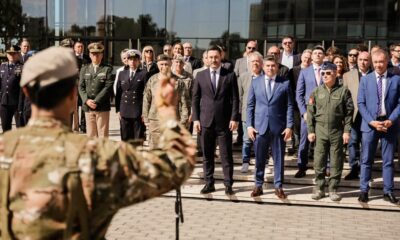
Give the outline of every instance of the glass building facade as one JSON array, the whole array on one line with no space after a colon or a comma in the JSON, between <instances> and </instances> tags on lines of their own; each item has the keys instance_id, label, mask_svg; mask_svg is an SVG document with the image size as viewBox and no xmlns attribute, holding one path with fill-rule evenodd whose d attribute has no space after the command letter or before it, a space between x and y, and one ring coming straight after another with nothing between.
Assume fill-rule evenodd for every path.
<instances>
[{"instance_id":1,"label":"glass building facade","mask_svg":"<svg viewBox=\"0 0 400 240\"><path fill-rule=\"evenodd\" d=\"M264 53L269 45L280 42L280 38L285 35L292 35L296 38L298 51L320 42L326 46L335 45L345 50L357 44L363 43L371 45L380 44L386 46L394 42L400 42L400 0L0 0L0 49L4 50L6 42L16 43L24 37L29 37L33 49L42 49L68 37L80 39L86 43L93 41L103 41L106 47L105 60L111 64L120 65L119 52L127 47L140 49L148 44L153 45L157 53L161 53L162 45L167 42L190 41L194 47L194 54L199 57L202 51L212 44L221 43L228 47L228 56L233 59L240 56L248 39L257 39L259 43L259 51Z\"/></svg>"}]
</instances>

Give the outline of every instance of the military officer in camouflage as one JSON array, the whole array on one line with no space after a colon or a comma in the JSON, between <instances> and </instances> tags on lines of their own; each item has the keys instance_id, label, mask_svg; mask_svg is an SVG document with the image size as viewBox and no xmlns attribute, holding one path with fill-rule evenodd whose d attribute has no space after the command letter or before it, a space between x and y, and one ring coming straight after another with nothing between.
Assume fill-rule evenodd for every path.
<instances>
[{"instance_id":1,"label":"military officer in camouflage","mask_svg":"<svg viewBox=\"0 0 400 240\"><path fill-rule=\"evenodd\" d=\"M177 81L178 77L171 73L171 59L166 55L162 54L157 57L157 65L160 71L160 72L154 75L150 78L146 84L144 92L143 101L142 115L145 123L148 128L149 132L149 145L150 149L157 147L160 136L160 131L159 127L160 121L156 105L155 96L160 80L166 77L174 79L175 93L176 97L178 101L176 110L178 119L182 125L187 126L189 115L189 109L188 102L186 99L186 95L182 94L186 88L184 82L180 81Z\"/></svg>"},{"instance_id":2,"label":"military officer in camouflage","mask_svg":"<svg viewBox=\"0 0 400 240\"><path fill-rule=\"evenodd\" d=\"M161 79L158 93L156 94L161 136L158 147L152 151L138 150L130 144L98 138L92 138L72 133L69 127L70 114L75 106L77 70L77 62L72 50L58 47L50 47L34 56L26 63L20 84L24 92L32 99L32 117L26 127L5 133L0 138L0 238L4 240L13 239L103 239L112 218L120 208L140 202L159 195L177 187L187 179L193 170L195 147L190 135L176 119L173 93L174 88L167 79Z\"/></svg>"},{"instance_id":3,"label":"military officer in camouflage","mask_svg":"<svg viewBox=\"0 0 400 240\"><path fill-rule=\"evenodd\" d=\"M102 62L104 48L103 44L95 42L88 45L88 47L92 63L84 66L81 69L79 79L79 93L83 103L84 103L82 107L85 112L87 135L93 137L103 137L107 138L109 134L109 121L111 105L110 100L113 85L112 72L112 67L103 63Z\"/></svg>"},{"instance_id":4,"label":"military officer in camouflage","mask_svg":"<svg viewBox=\"0 0 400 240\"><path fill-rule=\"evenodd\" d=\"M0 67L0 114L1 124L3 132L11 130L12 126L12 119L15 115L15 120L18 128L21 124L20 120L21 114L18 112L22 112L23 102L22 93L19 84L21 77L22 70L23 64L21 63L19 58L20 54L19 52L20 48L17 46L10 46L10 48L6 50L6 53L8 61L1 64Z\"/></svg>"},{"instance_id":5,"label":"military officer in camouflage","mask_svg":"<svg viewBox=\"0 0 400 240\"><path fill-rule=\"evenodd\" d=\"M347 88L339 85L336 76L336 65L329 62L324 62L321 67L321 76L324 83L315 89L310 96L307 108L308 141L312 142L316 142L314 153L314 165L316 186L311 199L318 200L325 197L325 171L328 155L330 156L330 176L328 180L329 196L332 201L340 201L341 197L337 192L338 185L340 181L344 162L343 144L348 144L350 137L350 130L354 106L352 100L350 92Z\"/></svg>"}]
</instances>

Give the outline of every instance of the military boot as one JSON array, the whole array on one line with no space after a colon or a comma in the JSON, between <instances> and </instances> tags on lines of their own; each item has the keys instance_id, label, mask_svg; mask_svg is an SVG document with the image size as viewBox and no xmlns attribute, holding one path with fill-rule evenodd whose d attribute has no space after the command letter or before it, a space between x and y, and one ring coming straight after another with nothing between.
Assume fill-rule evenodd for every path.
<instances>
[{"instance_id":1,"label":"military boot","mask_svg":"<svg viewBox=\"0 0 400 240\"><path fill-rule=\"evenodd\" d=\"M312 195L311 198L314 200L319 200L325 197L325 192L322 190L316 189Z\"/></svg>"},{"instance_id":2,"label":"military boot","mask_svg":"<svg viewBox=\"0 0 400 240\"><path fill-rule=\"evenodd\" d=\"M333 191L329 191L329 196L332 201L339 201L343 198L335 191L337 190L331 190Z\"/></svg>"}]
</instances>

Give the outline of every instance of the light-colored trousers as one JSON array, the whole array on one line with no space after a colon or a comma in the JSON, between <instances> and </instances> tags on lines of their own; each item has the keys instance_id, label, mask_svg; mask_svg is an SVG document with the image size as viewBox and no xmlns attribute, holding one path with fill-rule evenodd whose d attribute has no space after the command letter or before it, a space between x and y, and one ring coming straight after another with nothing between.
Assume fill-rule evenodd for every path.
<instances>
[{"instance_id":1,"label":"light-colored trousers","mask_svg":"<svg viewBox=\"0 0 400 240\"><path fill-rule=\"evenodd\" d=\"M109 134L109 127L110 111L90 111L85 113L87 135L90 137L108 138Z\"/></svg>"}]
</instances>

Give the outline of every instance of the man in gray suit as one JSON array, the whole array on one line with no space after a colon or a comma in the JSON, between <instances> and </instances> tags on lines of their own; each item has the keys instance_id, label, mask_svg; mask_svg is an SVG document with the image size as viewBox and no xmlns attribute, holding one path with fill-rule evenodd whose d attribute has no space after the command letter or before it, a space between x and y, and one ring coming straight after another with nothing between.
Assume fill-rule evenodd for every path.
<instances>
[{"instance_id":1,"label":"man in gray suit","mask_svg":"<svg viewBox=\"0 0 400 240\"><path fill-rule=\"evenodd\" d=\"M249 72L249 63L250 63L248 58L249 54L257 50L257 41L255 40L249 40L247 43L245 51L242 58L237 59L235 64L234 71L235 74L238 80L238 85L240 85L239 79L241 75L242 75L246 72ZM238 135L236 141L234 145L238 146L242 145L243 131L242 121L239 121L239 125L237 131Z\"/></svg>"},{"instance_id":2,"label":"man in gray suit","mask_svg":"<svg viewBox=\"0 0 400 240\"><path fill-rule=\"evenodd\" d=\"M362 137L361 128L361 121L362 119L360 113L358 112L358 108L357 104L354 104L353 124L350 131L351 135L350 137L350 141L348 145L349 153L349 163L351 170L349 174L344 177L345 180L352 180L359 179L360 163L360 155L361 135ZM370 66L371 64L370 55L367 51L363 51L358 53L357 62L357 66L352 70L348 72L343 75L343 85L347 87L350 91L352 96L353 102L357 102L359 84L362 76L366 76L367 74L371 72Z\"/></svg>"},{"instance_id":3,"label":"man in gray suit","mask_svg":"<svg viewBox=\"0 0 400 240\"><path fill-rule=\"evenodd\" d=\"M257 49L257 41L255 40L249 40L247 43L245 52L242 58L237 59L235 65L234 71L238 79L240 76L240 75L244 73L249 71L248 66L249 62L248 59L248 55L252 52L256 51Z\"/></svg>"},{"instance_id":4,"label":"man in gray suit","mask_svg":"<svg viewBox=\"0 0 400 240\"><path fill-rule=\"evenodd\" d=\"M238 84L239 90L239 97L240 101L239 103L240 107L239 108L241 115L242 125L246 126L247 99L250 86L253 79L263 74L262 70L263 62L263 57L260 53L256 51L249 54L250 72L243 73L239 78ZM242 158L242 166L241 173L247 173L249 167L251 152L251 148L253 144L248 135L246 130L243 135Z\"/></svg>"}]
</instances>

